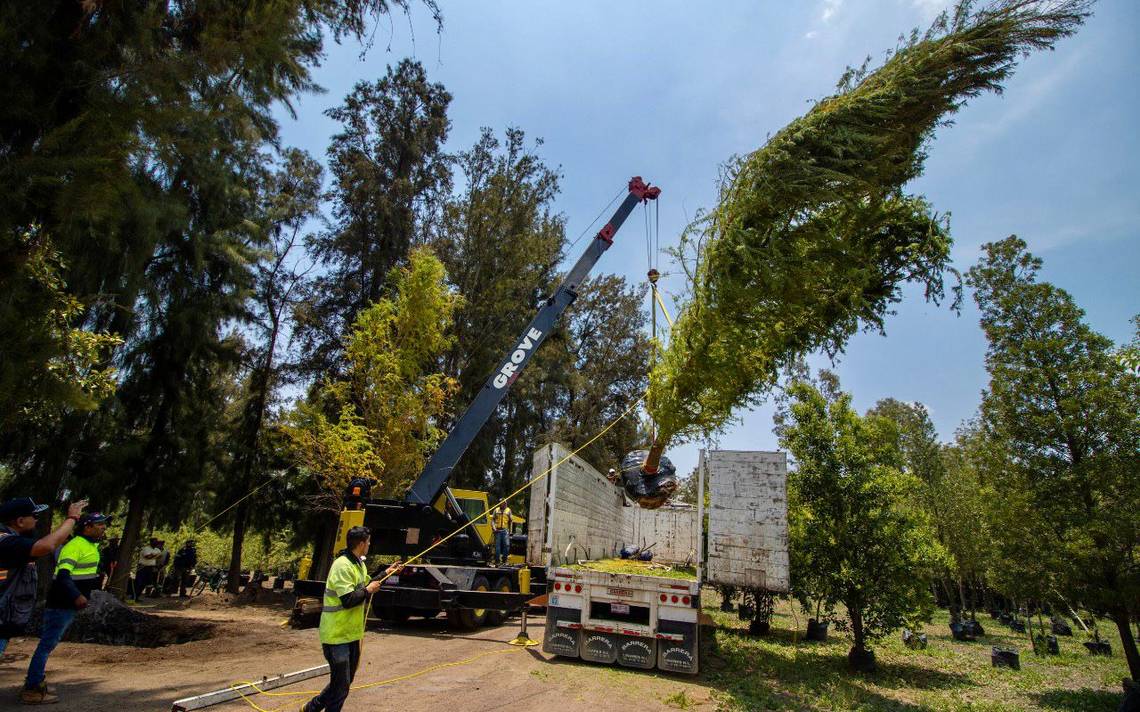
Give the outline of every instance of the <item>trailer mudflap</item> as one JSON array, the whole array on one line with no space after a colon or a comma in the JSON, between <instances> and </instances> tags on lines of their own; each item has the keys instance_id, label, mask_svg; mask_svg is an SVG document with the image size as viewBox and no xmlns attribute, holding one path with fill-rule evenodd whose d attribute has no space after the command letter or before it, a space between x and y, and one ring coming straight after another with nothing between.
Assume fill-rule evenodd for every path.
<instances>
[{"instance_id":1,"label":"trailer mudflap","mask_svg":"<svg viewBox=\"0 0 1140 712\"><path fill-rule=\"evenodd\" d=\"M543 645L544 652L567 657L580 657L580 624L581 610L548 606Z\"/></svg>"},{"instance_id":2,"label":"trailer mudflap","mask_svg":"<svg viewBox=\"0 0 1140 712\"><path fill-rule=\"evenodd\" d=\"M619 636L619 642L617 656L617 662L624 666L645 669L650 669L654 667L658 657L657 650L657 642L654 638L623 636Z\"/></svg>"},{"instance_id":3,"label":"trailer mudflap","mask_svg":"<svg viewBox=\"0 0 1140 712\"><path fill-rule=\"evenodd\" d=\"M658 620L658 648L657 667L665 671L689 674L696 674L698 670L699 624L695 622L690 622L667 620Z\"/></svg>"},{"instance_id":4,"label":"trailer mudflap","mask_svg":"<svg viewBox=\"0 0 1140 712\"><path fill-rule=\"evenodd\" d=\"M583 628L580 632L581 636L581 658L588 661L609 664L616 662L618 657L618 648L621 636L611 633Z\"/></svg>"}]
</instances>

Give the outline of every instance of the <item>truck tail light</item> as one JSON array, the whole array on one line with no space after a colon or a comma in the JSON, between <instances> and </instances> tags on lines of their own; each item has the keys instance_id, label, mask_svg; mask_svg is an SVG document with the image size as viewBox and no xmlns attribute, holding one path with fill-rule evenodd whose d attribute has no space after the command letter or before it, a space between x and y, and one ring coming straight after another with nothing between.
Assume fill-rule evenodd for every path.
<instances>
[{"instance_id":1,"label":"truck tail light","mask_svg":"<svg viewBox=\"0 0 1140 712\"><path fill-rule=\"evenodd\" d=\"M674 595L671 596L671 602L675 604L676 603L678 602L678 596L674 594Z\"/></svg>"},{"instance_id":2,"label":"truck tail light","mask_svg":"<svg viewBox=\"0 0 1140 712\"><path fill-rule=\"evenodd\" d=\"M690 603L690 597L688 596L683 596L681 600L684 605L689 605Z\"/></svg>"},{"instance_id":3,"label":"truck tail light","mask_svg":"<svg viewBox=\"0 0 1140 712\"><path fill-rule=\"evenodd\" d=\"M665 594L660 594L660 601L664 604L667 600L667 595Z\"/></svg>"},{"instance_id":4,"label":"truck tail light","mask_svg":"<svg viewBox=\"0 0 1140 712\"><path fill-rule=\"evenodd\" d=\"M555 582L554 585L554 589L557 590L561 590L561 584L557 582Z\"/></svg>"},{"instance_id":5,"label":"truck tail light","mask_svg":"<svg viewBox=\"0 0 1140 712\"><path fill-rule=\"evenodd\" d=\"M575 585L575 587L574 589L576 593L580 593L582 589L582 587L579 583L579 585Z\"/></svg>"}]
</instances>

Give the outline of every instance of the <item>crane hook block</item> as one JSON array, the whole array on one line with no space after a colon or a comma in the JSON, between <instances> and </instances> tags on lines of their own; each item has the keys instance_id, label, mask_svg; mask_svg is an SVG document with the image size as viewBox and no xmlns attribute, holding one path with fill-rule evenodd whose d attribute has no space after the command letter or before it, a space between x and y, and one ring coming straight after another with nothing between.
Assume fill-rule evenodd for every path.
<instances>
[{"instance_id":1,"label":"crane hook block","mask_svg":"<svg viewBox=\"0 0 1140 712\"><path fill-rule=\"evenodd\" d=\"M657 199L661 192L660 188L655 186L651 186L645 183L640 176L635 176L629 182L629 192L636 196L640 201L644 202Z\"/></svg>"}]
</instances>

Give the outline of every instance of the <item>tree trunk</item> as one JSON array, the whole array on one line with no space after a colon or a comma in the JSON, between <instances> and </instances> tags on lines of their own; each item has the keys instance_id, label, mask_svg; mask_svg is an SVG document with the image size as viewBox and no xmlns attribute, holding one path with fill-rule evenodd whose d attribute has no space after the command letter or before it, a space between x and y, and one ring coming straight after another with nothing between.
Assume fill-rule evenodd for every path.
<instances>
[{"instance_id":1,"label":"tree trunk","mask_svg":"<svg viewBox=\"0 0 1140 712\"><path fill-rule=\"evenodd\" d=\"M1135 681L1140 682L1140 652L1138 652L1136 640L1132 633L1128 610L1118 609L1112 612L1112 619L1117 625L1131 677Z\"/></svg>"},{"instance_id":2,"label":"tree trunk","mask_svg":"<svg viewBox=\"0 0 1140 712\"><path fill-rule=\"evenodd\" d=\"M248 506L250 500L246 499L236 507L234 517L234 525L229 566L227 576L226 591L232 594L239 593L243 545L249 511Z\"/></svg>"},{"instance_id":3,"label":"tree trunk","mask_svg":"<svg viewBox=\"0 0 1140 712\"><path fill-rule=\"evenodd\" d=\"M849 608L848 611L852 626L853 642L853 649L861 651L865 649L865 636L861 612L858 608Z\"/></svg>"},{"instance_id":4,"label":"tree trunk","mask_svg":"<svg viewBox=\"0 0 1140 712\"><path fill-rule=\"evenodd\" d=\"M945 596L947 606L952 612L954 604L952 593L948 583L945 577L939 577L939 582Z\"/></svg>"},{"instance_id":5,"label":"tree trunk","mask_svg":"<svg viewBox=\"0 0 1140 712\"><path fill-rule=\"evenodd\" d=\"M857 672L872 672L876 667L874 653L866 648L865 634L860 606L845 602L851 623L854 642L852 647L848 654L848 662L850 667Z\"/></svg>"},{"instance_id":6,"label":"tree trunk","mask_svg":"<svg viewBox=\"0 0 1140 712\"><path fill-rule=\"evenodd\" d=\"M116 570L108 586L114 594L121 598L126 598L127 586L133 557L139 538L143 516L144 494L141 481L133 488L128 500L128 509L121 538Z\"/></svg>"},{"instance_id":7,"label":"tree trunk","mask_svg":"<svg viewBox=\"0 0 1140 712\"><path fill-rule=\"evenodd\" d=\"M659 467L661 457L665 448L665 443L659 442L655 439L650 449L647 454L646 460L643 464L642 469L646 474L655 474Z\"/></svg>"}]
</instances>

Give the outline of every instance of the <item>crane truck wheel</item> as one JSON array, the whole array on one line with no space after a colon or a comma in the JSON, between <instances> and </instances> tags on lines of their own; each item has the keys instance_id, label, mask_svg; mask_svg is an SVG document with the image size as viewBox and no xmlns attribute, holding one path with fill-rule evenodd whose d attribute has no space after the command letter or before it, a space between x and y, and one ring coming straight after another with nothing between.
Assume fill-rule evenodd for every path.
<instances>
[{"instance_id":1,"label":"crane truck wheel","mask_svg":"<svg viewBox=\"0 0 1140 712\"><path fill-rule=\"evenodd\" d=\"M486 619L487 625L496 626L503 624L507 617L507 612L496 610L488 610ZM503 576L497 579L491 590L501 592L510 592L513 590L509 577Z\"/></svg>"},{"instance_id":2,"label":"crane truck wheel","mask_svg":"<svg viewBox=\"0 0 1140 712\"><path fill-rule=\"evenodd\" d=\"M450 626L459 630L471 630L483 626L487 621L487 611L483 609L451 609L447 612ZM471 590L478 591L487 591L491 590L488 580L484 575L476 575L472 581Z\"/></svg>"}]
</instances>

